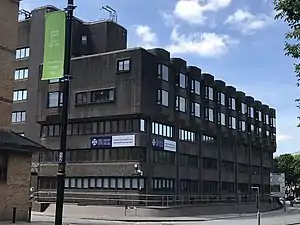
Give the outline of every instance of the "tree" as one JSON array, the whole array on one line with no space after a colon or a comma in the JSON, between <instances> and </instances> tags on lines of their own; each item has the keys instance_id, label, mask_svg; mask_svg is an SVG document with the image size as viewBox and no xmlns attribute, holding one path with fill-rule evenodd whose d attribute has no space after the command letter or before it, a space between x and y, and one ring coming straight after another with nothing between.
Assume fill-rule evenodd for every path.
<instances>
[{"instance_id":1,"label":"tree","mask_svg":"<svg viewBox=\"0 0 300 225\"><path fill-rule=\"evenodd\" d=\"M296 75L297 79L297 86L300 87L300 63L297 61L300 57L300 0L274 0L274 8L277 13L274 19L282 19L289 27L289 31L285 35L285 40L286 38L285 45L284 49L287 56L291 56L296 61L294 64L294 71ZM300 99L296 99L297 104L298 103L297 107L300 109ZM298 128L300 125L298 123ZM300 119L300 117L297 118Z\"/></svg>"},{"instance_id":2,"label":"tree","mask_svg":"<svg viewBox=\"0 0 300 225\"><path fill-rule=\"evenodd\" d=\"M296 161L293 155L289 154L283 154L278 157L274 158L277 160L278 164L278 169L280 173L285 173L285 179L287 184L296 183L298 183L299 178L296 172L300 166L300 165L296 166L295 161ZM296 168L297 166L297 170Z\"/></svg>"},{"instance_id":3,"label":"tree","mask_svg":"<svg viewBox=\"0 0 300 225\"><path fill-rule=\"evenodd\" d=\"M299 180L297 180L299 184L300 178L300 155L295 155L294 157L294 161L295 173L294 171L295 175L295 177Z\"/></svg>"}]
</instances>

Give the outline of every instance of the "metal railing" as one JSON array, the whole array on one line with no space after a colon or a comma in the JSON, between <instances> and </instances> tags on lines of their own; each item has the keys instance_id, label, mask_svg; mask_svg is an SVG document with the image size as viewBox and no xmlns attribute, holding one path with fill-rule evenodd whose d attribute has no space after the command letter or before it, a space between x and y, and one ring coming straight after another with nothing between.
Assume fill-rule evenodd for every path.
<instances>
[{"instance_id":1,"label":"metal railing","mask_svg":"<svg viewBox=\"0 0 300 225\"><path fill-rule=\"evenodd\" d=\"M232 203L233 204L243 204L252 203L256 201L255 195L149 195L129 193L128 194L122 193L96 192L83 192L65 191L65 202L70 203L84 204L105 205L119 205L142 206L155 206L159 207L197 205L206 205L208 204L215 205ZM56 202L56 191L39 191L35 193L35 199L40 202ZM262 202L271 202L271 195L263 195L260 200Z\"/></svg>"}]
</instances>

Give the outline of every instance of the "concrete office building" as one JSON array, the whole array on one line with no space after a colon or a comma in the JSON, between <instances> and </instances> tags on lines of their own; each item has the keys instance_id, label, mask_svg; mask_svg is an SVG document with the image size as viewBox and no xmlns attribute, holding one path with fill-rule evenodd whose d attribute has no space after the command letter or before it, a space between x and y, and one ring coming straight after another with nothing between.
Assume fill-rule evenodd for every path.
<instances>
[{"instance_id":1,"label":"concrete office building","mask_svg":"<svg viewBox=\"0 0 300 225\"><path fill-rule=\"evenodd\" d=\"M85 197L97 193L130 193L168 195L221 195L250 194L252 185L261 187L262 194L267 197L270 192L270 173L272 165L273 154L276 150L275 110L260 102L220 80L215 80L213 75L203 73L199 67L188 66L186 61L180 58L170 58L170 53L162 49L127 48L127 30L113 21L104 21L88 23L75 19L73 41L72 76L70 92L70 106L69 117L66 192L67 198L74 198L76 193L83 193ZM15 75L14 109L12 122L15 130L53 150L52 154L42 155L34 160L40 161L37 186L40 193L54 193L56 188L57 154L60 139L61 85L57 80L41 81L41 71L43 52L44 15L46 11L57 10L53 7L43 7L32 11L31 17L19 23L19 48L17 52L17 65ZM26 119L22 120L18 114L26 113Z\"/></svg>"}]
</instances>

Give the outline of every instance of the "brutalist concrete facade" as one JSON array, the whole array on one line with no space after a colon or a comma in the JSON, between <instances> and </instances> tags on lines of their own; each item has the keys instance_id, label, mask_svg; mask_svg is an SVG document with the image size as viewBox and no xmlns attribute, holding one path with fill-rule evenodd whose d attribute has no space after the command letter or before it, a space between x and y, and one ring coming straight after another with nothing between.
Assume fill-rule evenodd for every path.
<instances>
[{"instance_id":1,"label":"brutalist concrete facade","mask_svg":"<svg viewBox=\"0 0 300 225\"><path fill-rule=\"evenodd\" d=\"M202 73L200 67L188 66L186 60L179 58L170 58L170 53L163 49L146 50L142 48L127 49L126 44L127 40L125 28L111 21L88 24L76 19L74 26L73 43L72 76L70 92L70 106L69 117L66 192L71 193L90 193L94 192L155 194L164 195L220 195L250 194L252 185L260 186L263 194L268 195L270 191L269 180L272 164L273 154L276 150L275 110L219 80L215 80L214 75ZM18 66L29 68L28 78L15 83L15 90L28 89L28 99L14 104L14 110L26 110L26 122L14 123L14 130L52 149L52 154L40 155L35 160L40 162L37 187L41 191L56 191L57 151L59 147L61 83L53 81L40 81L43 50L44 15L46 11L57 9L50 7L44 7L33 11L30 19L20 22L19 46L30 46L30 56Z\"/></svg>"}]
</instances>

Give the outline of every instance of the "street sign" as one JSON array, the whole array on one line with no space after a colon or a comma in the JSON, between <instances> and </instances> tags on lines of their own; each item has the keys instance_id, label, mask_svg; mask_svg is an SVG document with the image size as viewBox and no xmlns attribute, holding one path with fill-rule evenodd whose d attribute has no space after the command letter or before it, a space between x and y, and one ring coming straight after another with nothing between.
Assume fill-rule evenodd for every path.
<instances>
[{"instance_id":1,"label":"street sign","mask_svg":"<svg viewBox=\"0 0 300 225\"><path fill-rule=\"evenodd\" d=\"M284 197L285 195L285 174L283 173L271 173L270 175L270 179L271 195L275 197Z\"/></svg>"}]
</instances>

